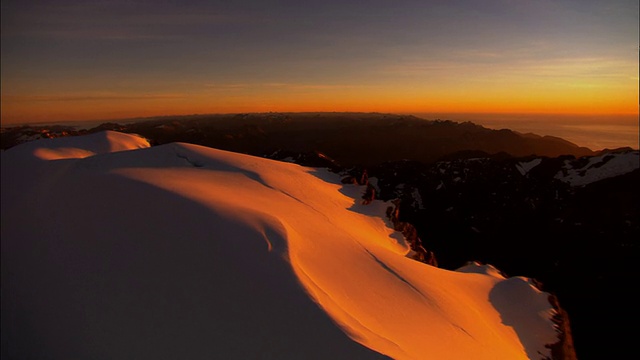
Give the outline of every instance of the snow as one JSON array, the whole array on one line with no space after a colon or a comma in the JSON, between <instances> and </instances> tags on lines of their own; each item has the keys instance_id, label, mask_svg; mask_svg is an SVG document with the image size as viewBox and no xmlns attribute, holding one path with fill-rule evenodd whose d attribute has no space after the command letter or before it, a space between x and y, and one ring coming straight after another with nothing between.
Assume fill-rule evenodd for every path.
<instances>
[{"instance_id":1,"label":"snow","mask_svg":"<svg viewBox=\"0 0 640 360\"><path fill-rule=\"evenodd\" d=\"M414 188L412 192L412 197L414 201L413 206L418 209L423 210L425 209L423 201L418 189L416 188Z\"/></svg>"},{"instance_id":2,"label":"snow","mask_svg":"<svg viewBox=\"0 0 640 360\"><path fill-rule=\"evenodd\" d=\"M32 157L43 160L55 160L64 159L83 158L99 154L130 150L150 147L149 142L145 139L141 137L112 131L105 131L79 137L66 137L47 139L42 139L38 141L33 141L21 144L19 152L21 156Z\"/></svg>"},{"instance_id":3,"label":"snow","mask_svg":"<svg viewBox=\"0 0 640 360\"><path fill-rule=\"evenodd\" d=\"M537 166L542 162L542 158L538 158L527 162L521 162L517 164L516 165L517 170L524 176Z\"/></svg>"},{"instance_id":4,"label":"snow","mask_svg":"<svg viewBox=\"0 0 640 360\"><path fill-rule=\"evenodd\" d=\"M605 179L625 174L640 168L640 152L636 150L622 153L614 153L591 157L586 165L579 168L574 168L572 162L567 160L562 170L555 175L555 178L574 186L583 186Z\"/></svg>"},{"instance_id":5,"label":"snow","mask_svg":"<svg viewBox=\"0 0 640 360\"><path fill-rule=\"evenodd\" d=\"M471 264L457 271L442 270L407 258L409 247L383 218L387 204L377 201L365 206L359 198L365 187L339 184L339 176L323 170L181 143L150 147L144 139L131 135L108 132L85 137L63 138L20 145L2 153L2 358L192 358L365 359L389 357L400 359L536 359L551 355L545 345L558 340L551 318L554 312L545 295L523 278L505 278L489 267Z\"/></svg>"},{"instance_id":6,"label":"snow","mask_svg":"<svg viewBox=\"0 0 640 360\"><path fill-rule=\"evenodd\" d=\"M368 183L375 189L376 193L379 193L380 191L379 183L379 179L376 177L368 177Z\"/></svg>"},{"instance_id":7,"label":"snow","mask_svg":"<svg viewBox=\"0 0 640 360\"><path fill-rule=\"evenodd\" d=\"M491 276L495 278L504 280L505 278L499 270L493 266L489 264L482 264L472 261L457 269L456 271L466 273L477 273Z\"/></svg>"}]
</instances>

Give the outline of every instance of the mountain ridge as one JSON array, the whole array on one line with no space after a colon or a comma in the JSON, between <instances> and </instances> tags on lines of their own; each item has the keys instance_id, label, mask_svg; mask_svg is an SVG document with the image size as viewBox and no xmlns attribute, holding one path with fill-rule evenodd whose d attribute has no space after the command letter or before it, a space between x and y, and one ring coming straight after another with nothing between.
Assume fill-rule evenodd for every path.
<instances>
[{"instance_id":1,"label":"mountain ridge","mask_svg":"<svg viewBox=\"0 0 640 360\"><path fill-rule=\"evenodd\" d=\"M458 123L446 120L426 120L410 115L402 115L371 113L257 113L249 114L207 115L157 118L125 124L106 123L87 131L114 130L135 133L153 139L159 144L176 141L180 141L259 156L265 156L279 150L287 150L299 152L321 152L345 165L374 165L387 161L396 161L409 158L423 162L430 163L457 152L466 151L481 151L491 154L505 153L517 157L532 155L545 156L573 155L578 157L595 154L591 150L555 137L527 137L510 130L493 130L468 122ZM16 143L20 128L12 128L16 131L5 130L2 135L2 147L6 149Z\"/></svg>"}]
</instances>

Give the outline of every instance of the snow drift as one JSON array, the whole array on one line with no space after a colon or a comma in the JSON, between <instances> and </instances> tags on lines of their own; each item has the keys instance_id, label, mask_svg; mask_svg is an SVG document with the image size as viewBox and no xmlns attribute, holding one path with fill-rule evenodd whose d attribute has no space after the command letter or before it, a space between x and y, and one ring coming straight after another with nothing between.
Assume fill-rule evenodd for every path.
<instances>
[{"instance_id":1,"label":"snow drift","mask_svg":"<svg viewBox=\"0 0 640 360\"><path fill-rule=\"evenodd\" d=\"M548 296L520 277L506 279L492 267L470 264L457 271L446 271L406 258L410 248L382 219L386 205L377 201L365 207L355 198L362 189L354 185L340 185L337 176L325 171L182 143L150 147L143 138L106 131L92 136L37 141L2 152L2 356L9 358L188 358L359 359L391 357L401 359L536 359L551 355L546 345L558 341Z\"/></svg>"}]
</instances>

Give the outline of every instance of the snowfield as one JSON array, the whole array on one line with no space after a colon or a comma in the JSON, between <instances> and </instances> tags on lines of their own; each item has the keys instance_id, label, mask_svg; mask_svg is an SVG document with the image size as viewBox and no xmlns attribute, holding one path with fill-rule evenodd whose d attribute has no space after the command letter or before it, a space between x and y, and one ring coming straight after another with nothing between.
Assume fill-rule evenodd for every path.
<instances>
[{"instance_id":1,"label":"snowfield","mask_svg":"<svg viewBox=\"0 0 640 360\"><path fill-rule=\"evenodd\" d=\"M636 150L620 153L614 153L591 157L586 164L580 167L575 167L570 160L565 161L563 169L556 174L555 178L574 186L583 186L605 179L625 174L631 172L640 168L640 151Z\"/></svg>"},{"instance_id":2,"label":"snowfield","mask_svg":"<svg viewBox=\"0 0 640 360\"><path fill-rule=\"evenodd\" d=\"M542 158L538 158L527 162L521 162L517 164L516 163L516 168L520 173L522 176L526 176L531 170L537 166L542 162Z\"/></svg>"},{"instance_id":3,"label":"snowfield","mask_svg":"<svg viewBox=\"0 0 640 360\"><path fill-rule=\"evenodd\" d=\"M150 147L147 141L133 135L105 132L88 136L41 140L17 146L2 153L2 358L99 359L382 359L540 359L551 354L545 345L558 342L547 294L535 289L525 277L505 278L492 267L471 263L455 272L436 268L408 259L409 246L383 219L386 203L361 204L358 197L365 187L339 184L339 177L327 171L181 143Z\"/></svg>"}]
</instances>

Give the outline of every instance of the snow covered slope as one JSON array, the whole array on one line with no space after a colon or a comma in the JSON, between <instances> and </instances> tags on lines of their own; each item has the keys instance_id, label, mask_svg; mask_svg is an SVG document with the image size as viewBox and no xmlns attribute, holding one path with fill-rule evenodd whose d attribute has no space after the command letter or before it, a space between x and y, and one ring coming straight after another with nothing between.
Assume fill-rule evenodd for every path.
<instances>
[{"instance_id":1,"label":"snow covered slope","mask_svg":"<svg viewBox=\"0 0 640 360\"><path fill-rule=\"evenodd\" d=\"M611 153L603 155L580 159L572 162L567 159L563 168L554 177L573 186L581 186L605 179L625 174L640 168L640 152L636 150L619 153ZM586 163L577 163L581 160L589 159Z\"/></svg>"},{"instance_id":2,"label":"snow covered slope","mask_svg":"<svg viewBox=\"0 0 640 360\"><path fill-rule=\"evenodd\" d=\"M506 279L489 267L471 264L456 272L435 268L407 258L409 246L381 220L386 205L379 202L364 206L352 197L364 190L352 185L340 185L334 173L182 143L147 148L136 136L107 132L94 137L104 144L94 147L92 138L81 137L40 141L18 146L2 153L2 358L66 358L309 359L361 359L390 357L401 359L536 359L551 355L545 345L558 341L547 296L520 277Z\"/></svg>"},{"instance_id":3,"label":"snow covered slope","mask_svg":"<svg viewBox=\"0 0 640 360\"><path fill-rule=\"evenodd\" d=\"M150 147L149 142L144 138L127 134L111 131L105 131L79 137L65 137L49 139L43 139L36 141L28 142L20 145L20 153L24 155L33 157L44 160L52 160L70 158L82 158L98 154L115 152Z\"/></svg>"}]
</instances>

